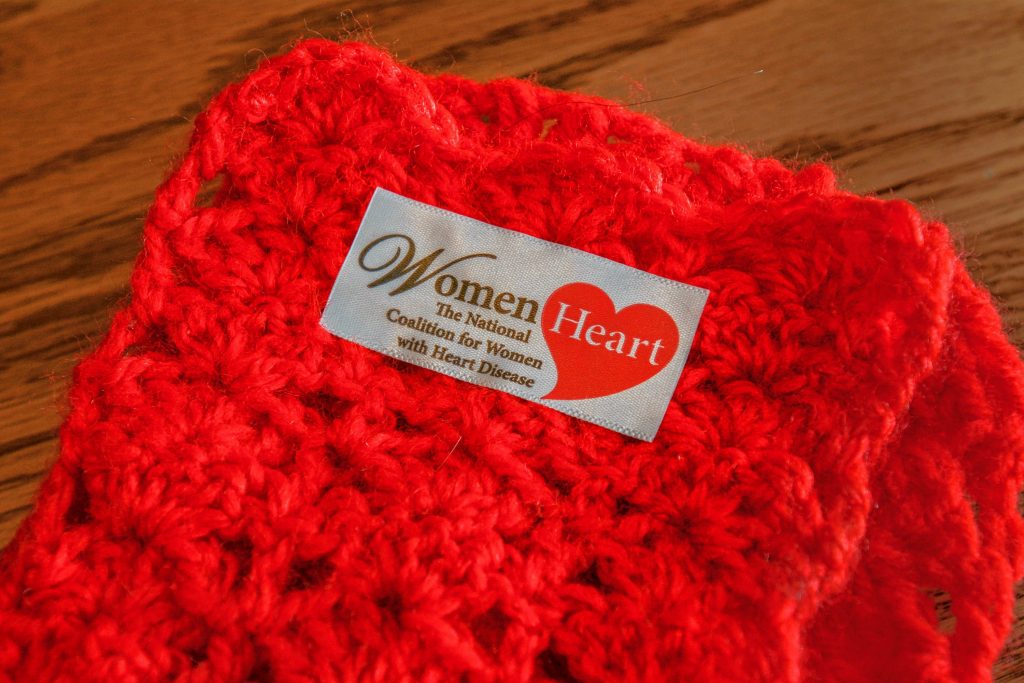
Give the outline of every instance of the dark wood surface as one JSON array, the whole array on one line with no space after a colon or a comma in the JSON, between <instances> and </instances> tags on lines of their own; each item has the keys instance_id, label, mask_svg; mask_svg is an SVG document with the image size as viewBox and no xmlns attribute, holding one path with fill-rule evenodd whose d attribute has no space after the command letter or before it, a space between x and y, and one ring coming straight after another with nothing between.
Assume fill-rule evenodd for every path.
<instances>
[{"instance_id":1,"label":"dark wood surface","mask_svg":"<svg viewBox=\"0 0 1024 683\"><path fill-rule=\"evenodd\" d=\"M929 215L944 218L961 242L972 272L996 294L1013 340L1024 341L1024 7L1020 0L858 0L828 4L817 0L645 1L524 0L513 3L412 1L349 4L303 1L139 2L132 0L24 0L0 3L0 548L11 538L56 452L55 431L60 423L70 368L97 340L125 289L147 206L154 189L186 143L192 119L216 90L301 36L364 37L394 51L400 58L428 72L453 71L483 80L501 75L534 76L543 84L630 101L691 137L740 143L750 150L799 162L825 158L837 165L847 189L916 201ZM1019 623L993 675L999 681L1024 680L1024 630Z\"/></svg>"}]
</instances>

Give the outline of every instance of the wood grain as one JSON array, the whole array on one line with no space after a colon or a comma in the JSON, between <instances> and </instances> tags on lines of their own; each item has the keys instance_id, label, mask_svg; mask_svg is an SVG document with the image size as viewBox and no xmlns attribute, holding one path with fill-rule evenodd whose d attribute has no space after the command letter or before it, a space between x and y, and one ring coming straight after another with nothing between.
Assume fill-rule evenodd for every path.
<instances>
[{"instance_id":1,"label":"wood grain","mask_svg":"<svg viewBox=\"0 0 1024 683\"><path fill-rule=\"evenodd\" d=\"M452 71L482 80L501 75L530 76L547 85L637 102L634 108L659 116L682 133L711 141L735 141L754 151L796 161L830 158L851 190L913 200L956 232L973 273L994 291L1014 341L1024 341L1024 5L1017 1L862 0L834 4L807 0L642 1L524 0L514 3L388 1L341 4L309 1L137 2L126 0L28 0L0 3L0 547L10 539L56 453L55 439L70 370L104 333L112 306L123 296L147 204L156 186L186 143L192 119L213 93L298 37L365 35L417 67L431 72ZM994 673L998 681L1024 680L1024 630L1020 621ZM1018 616L1024 616L1024 595L1018 595Z\"/></svg>"}]
</instances>

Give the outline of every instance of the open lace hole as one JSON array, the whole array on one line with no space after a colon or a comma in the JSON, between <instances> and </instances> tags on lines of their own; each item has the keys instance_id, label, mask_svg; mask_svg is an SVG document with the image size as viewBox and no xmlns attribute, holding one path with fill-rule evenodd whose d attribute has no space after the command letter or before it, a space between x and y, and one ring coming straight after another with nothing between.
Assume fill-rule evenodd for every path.
<instances>
[{"instance_id":1,"label":"open lace hole","mask_svg":"<svg viewBox=\"0 0 1024 683\"><path fill-rule=\"evenodd\" d=\"M578 683L578 679L571 673L567 657L554 649L553 645L550 645L538 655L536 659L536 668L541 672L549 679L558 683Z\"/></svg>"},{"instance_id":2,"label":"open lace hole","mask_svg":"<svg viewBox=\"0 0 1024 683\"><path fill-rule=\"evenodd\" d=\"M90 497L81 472L77 472L74 481L74 486L72 497L64 516L65 522L68 526L76 526L86 524L92 521L92 515L90 511Z\"/></svg>"},{"instance_id":3,"label":"open lace hole","mask_svg":"<svg viewBox=\"0 0 1024 683\"><path fill-rule=\"evenodd\" d=\"M497 654L503 641L510 622L509 617L495 604L489 610L472 621L471 628L475 638L482 648L493 655Z\"/></svg>"},{"instance_id":4,"label":"open lace hole","mask_svg":"<svg viewBox=\"0 0 1024 683\"><path fill-rule=\"evenodd\" d=\"M216 198L224 185L224 174L219 174L210 180L203 182L198 191L195 198L194 205L197 208L207 208L213 206Z\"/></svg>"},{"instance_id":5,"label":"open lace hole","mask_svg":"<svg viewBox=\"0 0 1024 683\"><path fill-rule=\"evenodd\" d=\"M317 587L326 582L333 572L334 566L326 556L308 560L294 559L291 565L285 589L287 591L303 590Z\"/></svg>"},{"instance_id":6,"label":"open lace hole","mask_svg":"<svg viewBox=\"0 0 1024 683\"><path fill-rule=\"evenodd\" d=\"M950 636L955 632L956 628L957 620L952 610L952 599L949 593L941 589L927 589L926 593L932 601L934 606L937 621L938 631L945 636Z\"/></svg>"}]
</instances>

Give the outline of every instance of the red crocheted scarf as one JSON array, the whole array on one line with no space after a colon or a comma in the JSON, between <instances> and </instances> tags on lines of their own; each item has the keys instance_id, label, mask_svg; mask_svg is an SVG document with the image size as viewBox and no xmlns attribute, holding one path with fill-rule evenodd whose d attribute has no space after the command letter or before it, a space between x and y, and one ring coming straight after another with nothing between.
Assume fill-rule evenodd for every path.
<instances>
[{"instance_id":1,"label":"red crocheted scarf","mask_svg":"<svg viewBox=\"0 0 1024 683\"><path fill-rule=\"evenodd\" d=\"M155 195L126 301L100 345L76 367L57 460L32 513L0 560L0 681L82 680L297 681L985 681L1011 623L1014 582L1024 570L1017 496L1022 480L1024 370L987 293L970 279L943 224L925 219L911 205L843 192L822 163L799 170L725 146L702 145L615 103L508 78L482 84L452 75L423 76L366 44L307 40L224 89L197 118L189 149ZM711 292L691 352L656 440L642 442L527 401L386 357L328 334L317 322L371 193L377 186L478 219L612 259ZM940 629L932 596L948 593L956 625ZM204 183L222 183L209 206L196 201Z\"/></svg>"}]
</instances>

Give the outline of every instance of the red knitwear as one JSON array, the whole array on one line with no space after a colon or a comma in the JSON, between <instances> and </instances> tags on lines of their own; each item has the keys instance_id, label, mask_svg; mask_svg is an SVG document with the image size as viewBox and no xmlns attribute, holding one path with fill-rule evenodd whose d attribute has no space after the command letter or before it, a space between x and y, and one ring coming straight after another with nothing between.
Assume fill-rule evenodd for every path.
<instances>
[{"instance_id":1,"label":"red knitwear","mask_svg":"<svg viewBox=\"0 0 1024 683\"><path fill-rule=\"evenodd\" d=\"M794 172L778 161L695 142L615 103L508 78L481 84L454 75L424 76L366 44L307 40L222 91L198 117L187 154L159 189L148 215L129 296L100 345L76 367L58 460L31 514L0 560L0 681L986 681L1011 624L1014 582L1024 573L1024 526L1017 510L1024 432L1024 370L987 293L970 279L944 225L924 219L910 204L845 193L821 163ZM510 395L403 363L330 335L318 324L328 293L375 186L710 290L694 345L656 440L639 441ZM953 625L937 620L936 595L950 596ZM209 206L197 200L204 182L223 181Z\"/></svg>"}]
</instances>

